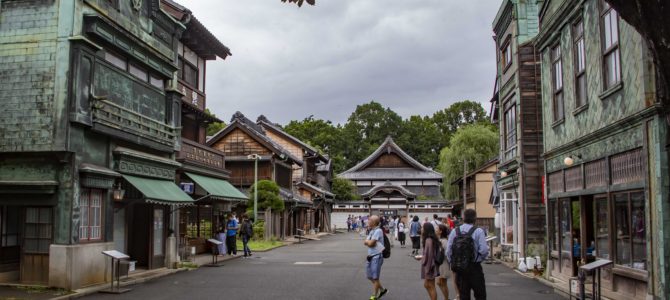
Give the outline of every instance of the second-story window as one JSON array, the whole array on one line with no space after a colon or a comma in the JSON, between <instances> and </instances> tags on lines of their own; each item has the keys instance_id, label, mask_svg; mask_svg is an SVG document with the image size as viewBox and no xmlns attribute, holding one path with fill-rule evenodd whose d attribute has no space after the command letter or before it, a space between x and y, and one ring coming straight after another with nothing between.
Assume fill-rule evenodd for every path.
<instances>
[{"instance_id":1,"label":"second-story window","mask_svg":"<svg viewBox=\"0 0 670 300\"><path fill-rule=\"evenodd\" d=\"M512 59L511 40L509 39L508 38L501 50L501 65L503 70L507 69L511 64L512 63Z\"/></svg>"},{"instance_id":2,"label":"second-story window","mask_svg":"<svg viewBox=\"0 0 670 300\"><path fill-rule=\"evenodd\" d=\"M179 69L178 74L178 78L190 88L204 92L204 80L205 60L197 55L194 51L190 50L187 46L179 42L178 49L178 65Z\"/></svg>"},{"instance_id":3,"label":"second-story window","mask_svg":"<svg viewBox=\"0 0 670 300\"><path fill-rule=\"evenodd\" d=\"M109 51L105 51L104 56L105 61L106 61L118 68L130 74L144 82L147 82L158 89L163 90L164 88L164 79L160 76L154 73L150 73L144 68L134 63L130 62L124 57Z\"/></svg>"},{"instance_id":4,"label":"second-story window","mask_svg":"<svg viewBox=\"0 0 670 300\"><path fill-rule=\"evenodd\" d=\"M564 117L563 85L562 60L561 53L560 44L551 49L552 75L553 101L552 105L553 113L553 121L556 122L562 120Z\"/></svg>"},{"instance_id":5,"label":"second-story window","mask_svg":"<svg viewBox=\"0 0 670 300\"><path fill-rule=\"evenodd\" d=\"M583 21L581 20L573 25L573 38L575 85L575 107L577 108L581 107L587 103L586 72L586 62L585 49L584 32Z\"/></svg>"},{"instance_id":6,"label":"second-story window","mask_svg":"<svg viewBox=\"0 0 670 300\"><path fill-rule=\"evenodd\" d=\"M505 106L504 118L504 122L505 132L504 130L505 138L505 150L507 150L515 146L516 146L516 113L517 115L516 108L516 104L508 102Z\"/></svg>"},{"instance_id":7,"label":"second-story window","mask_svg":"<svg viewBox=\"0 0 670 300\"><path fill-rule=\"evenodd\" d=\"M602 35L601 40L603 60L603 71L604 89L606 90L616 85L621 82L620 50L619 47L619 29L618 25L619 17L617 12L608 5L605 1L601 1L602 12L601 13L601 27Z\"/></svg>"}]
</instances>

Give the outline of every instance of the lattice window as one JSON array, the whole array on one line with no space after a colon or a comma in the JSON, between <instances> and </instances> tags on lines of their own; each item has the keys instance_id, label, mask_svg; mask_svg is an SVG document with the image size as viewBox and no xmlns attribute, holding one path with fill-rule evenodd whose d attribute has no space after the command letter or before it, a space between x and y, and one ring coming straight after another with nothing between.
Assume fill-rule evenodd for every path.
<instances>
[{"instance_id":1,"label":"lattice window","mask_svg":"<svg viewBox=\"0 0 670 300\"><path fill-rule=\"evenodd\" d=\"M591 162L584 165L585 171L585 184L586 188L601 187L607 185L606 160L602 159L597 161Z\"/></svg>"},{"instance_id":2,"label":"lattice window","mask_svg":"<svg viewBox=\"0 0 670 300\"><path fill-rule=\"evenodd\" d=\"M572 191L579 190L583 188L583 176L581 166L577 166L565 170L565 179L566 191Z\"/></svg>"},{"instance_id":3,"label":"lattice window","mask_svg":"<svg viewBox=\"0 0 670 300\"><path fill-rule=\"evenodd\" d=\"M644 178L643 154L642 149L638 149L611 156L611 164L610 166L611 170L612 184L621 184L642 181Z\"/></svg>"},{"instance_id":4,"label":"lattice window","mask_svg":"<svg viewBox=\"0 0 670 300\"><path fill-rule=\"evenodd\" d=\"M558 171L551 174L549 174L549 188L551 193L565 192L564 191L564 180L562 171Z\"/></svg>"}]
</instances>

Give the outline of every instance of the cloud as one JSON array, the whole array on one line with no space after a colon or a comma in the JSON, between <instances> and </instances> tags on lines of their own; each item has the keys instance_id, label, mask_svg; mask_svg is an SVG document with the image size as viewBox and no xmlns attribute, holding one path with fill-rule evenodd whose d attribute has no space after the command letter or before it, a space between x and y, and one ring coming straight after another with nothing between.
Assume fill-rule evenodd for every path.
<instances>
[{"instance_id":1,"label":"cloud","mask_svg":"<svg viewBox=\"0 0 670 300\"><path fill-rule=\"evenodd\" d=\"M231 49L233 55L225 60L208 61L206 89L208 108L225 121L238 109L251 118L263 113L274 122L285 123L294 119L302 119L310 115L342 124L356 106L374 99L405 117L430 114L457 101L467 99L481 102L487 111L495 76L495 51L492 36L491 24L499 5L498 1L482 0L463 1L443 0L406 1L400 0L321 0L314 6L298 7L282 3L278 0L249 1L229 0L199 0L183 2L209 30Z\"/></svg>"}]
</instances>

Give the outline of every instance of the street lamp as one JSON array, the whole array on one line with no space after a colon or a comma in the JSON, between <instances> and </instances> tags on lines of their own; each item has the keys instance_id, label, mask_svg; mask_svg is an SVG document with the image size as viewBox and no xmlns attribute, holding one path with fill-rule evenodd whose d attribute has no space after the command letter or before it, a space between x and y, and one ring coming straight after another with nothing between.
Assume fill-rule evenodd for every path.
<instances>
[{"instance_id":1,"label":"street lamp","mask_svg":"<svg viewBox=\"0 0 670 300\"><path fill-rule=\"evenodd\" d=\"M257 183L258 181L257 176L257 172L258 160L259 160L261 156L257 154L251 154L246 157L250 159L254 160L254 207L253 211L254 215L254 222L257 222L257 201L258 197L257 192Z\"/></svg>"}]
</instances>

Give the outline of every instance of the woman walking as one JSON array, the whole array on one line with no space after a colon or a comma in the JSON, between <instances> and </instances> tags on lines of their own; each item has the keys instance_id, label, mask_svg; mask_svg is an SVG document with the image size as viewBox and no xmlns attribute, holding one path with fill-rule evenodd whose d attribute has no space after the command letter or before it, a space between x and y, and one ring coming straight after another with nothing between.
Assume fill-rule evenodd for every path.
<instances>
[{"instance_id":1,"label":"woman walking","mask_svg":"<svg viewBox=\"0 0 670 300\"><path fill-rule=\"evenodd\" d=\"M419 218L418 216L414 216L411 223L410 224L410 238L412 242L412 246L413 250L411 254L409 254L413 256L418 255L418 254L420 247L421 228L421 224L419 222Z\"/></svg>"},{"instance_id":2,"label":"woman walking","mask_svg":"<svg viewBox=\"0 0 670 300\"><path fill-rule=\"evenodd\" d=\"M424 279L424 286L428 293L430 300L437 300L437 295L435 283L435 279L440 276L439 268L435 261L435 254L438 249L440 241L436 235L434 227L431 223L427 222L423 224L421 237L423 245L423 255L417 255L415 258L421 262L421 279Z\"/></svg>"},{"instance_id":3,"label":"woman walking","mask_svg":"<svg viewBox=\"0 0 670 300\"><path fill-rule=\"evenodd\" d=\"M398 224L398 230L397 235L398 233L398 241L400 242L401 248L405 248L405 238L406 240L405 233L405 225L403 221L399 219Z\"/></svg>"},{"instance_id":4,"label":"woman walking","mask_svg":"<svg viewBox=\"0 0 670 300\"><path fill-rule=\"evenodd\" d=\"M440 289L447 300L449 299L449 292L447 284L447 280L452 277L452 273L449 265L446 259L439 267L439 272L440 274L437 280L437 285ZM443 250L446 249L449 233L449 228L443 224L439 224L437 228L436 234L439 238Z\"/></svg>"}]
</instances>

